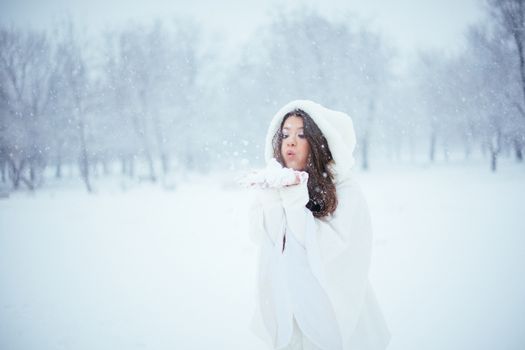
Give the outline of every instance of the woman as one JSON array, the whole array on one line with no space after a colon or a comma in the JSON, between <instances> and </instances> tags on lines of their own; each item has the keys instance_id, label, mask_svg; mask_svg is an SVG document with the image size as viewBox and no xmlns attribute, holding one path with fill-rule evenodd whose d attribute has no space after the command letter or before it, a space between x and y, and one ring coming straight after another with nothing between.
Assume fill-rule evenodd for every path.
<instances>
[{"instance_id":1,"label":"woman","mask_svg":"<svg viewBox=\"0 0 525 350\"><path fill-rule=\"evenodd\" d=\"M354 161L352 153L355 146L355 135L351 118L344 113L333 111L311 101L297 100L289 103L280 109L271 121L266 138L265 157L269 165L277 160L285 171L292 169L299 175L287 186L266 186L260 190L250 213L251 238L259 247L257 306L251 325L253 331L274 349L296 349L351 350L386 349L390 335L368 279L372 242L371 225L367 205L351 171Z\"/></svg>"}]
</instances>

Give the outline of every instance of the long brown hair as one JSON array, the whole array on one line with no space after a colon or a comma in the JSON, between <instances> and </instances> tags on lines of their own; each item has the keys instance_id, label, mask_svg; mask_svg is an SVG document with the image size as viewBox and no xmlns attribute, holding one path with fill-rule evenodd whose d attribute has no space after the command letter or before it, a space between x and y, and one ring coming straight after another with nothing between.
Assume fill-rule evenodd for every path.
<instances>
[{"instance_id":1,"label":"long brown hair","mask_svg":"<svg viewBox=\"0 0 525 350\"><path fill-rule=\"evenodd\" d=\"M281 150L283 138L282 129L285 122L289 117L294 116L302 118L304 126L304 134L310 146L310 150L305 170L309 175L308 184L308 189L310 200L306 206L312 212L315 217L320 218L332 214L335 210L337 206L337 199L333 173L330 169L329 165L334 161L326 139L317 125L307 113L300 109L296 109L287 113L283 118L280 127L273 138L273 143L274 157L285 167L285 162L281 154Z\"/></svg>"}]
</instances>

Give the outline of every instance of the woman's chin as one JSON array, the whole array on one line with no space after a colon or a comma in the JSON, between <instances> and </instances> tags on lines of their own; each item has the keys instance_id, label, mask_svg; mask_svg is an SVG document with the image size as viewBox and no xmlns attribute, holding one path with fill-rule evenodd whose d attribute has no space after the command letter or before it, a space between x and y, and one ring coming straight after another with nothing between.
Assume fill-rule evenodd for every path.
<instances>
[{"instance_id":1,"label":"woman's chin","mask_svg":"<svg viewBox=\"0 0 525 350\"><path fill-rule=\"evenodd\" d=\"M304 166L301 166L295 163L286 163L286 167L289 168L293 169L295 171L304 171Z\"/></svg>"}]
</instances>

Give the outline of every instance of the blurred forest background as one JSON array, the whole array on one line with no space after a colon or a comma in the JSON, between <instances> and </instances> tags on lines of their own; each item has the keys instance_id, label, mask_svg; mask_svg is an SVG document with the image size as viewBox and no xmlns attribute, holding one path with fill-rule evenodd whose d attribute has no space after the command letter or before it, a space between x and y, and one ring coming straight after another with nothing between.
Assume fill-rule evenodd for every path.
<instances>
[{"instance_id":1,"label":"blurred forest background","mask_svg":"<svg viewBox=\"0 0 525 350\"><path fill-rule=\"evenodd\" d=\"M209 34L189 17L175 17L171 20L133 21L107 28L95 36L89 35L69 15L58 16L51 28L37 29L3 21L0 25L0 187L4 197L17 190L37 190L51 182L80 177L89 193L95 189L97 179L106 176L118 176L134 181L159 182L167 186L176 174L193 171L204 173L223 169L234 170L261 166L266 128L274 113L290 99L305 98L352 115L358 138L356 155L360 169L374 171L374 161L411 162L461 161L479 157L485 160L487 172L496 171L502 156L522 163L525 143L525 5L523 0L489 0L484 3L486 18L465 30L465 48L453 55L437 50L420 50L416 63L401 73L395 68L396 48L363 21L350 15L339 21L331 20L311 8L302 7L279 11L268 24L260 27L232 59L224 60L221 45L206 45Z\"/></svg>"}]
</instances>

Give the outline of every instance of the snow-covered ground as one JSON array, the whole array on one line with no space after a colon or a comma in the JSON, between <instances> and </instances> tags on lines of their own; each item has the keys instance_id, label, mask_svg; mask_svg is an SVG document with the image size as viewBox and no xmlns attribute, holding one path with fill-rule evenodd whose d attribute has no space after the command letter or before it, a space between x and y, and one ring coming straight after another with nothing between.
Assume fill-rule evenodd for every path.
<instances>
[{"instance_id":1,"label":"snow-covered ground","mask_svg":"<svg viewBox=\"0 0 525 350\"><path fill-rule=\"evenodd\" d=\"M253 193L236 187L228 178L232 173L204 177L193 176L172 191L163 191L157 186L143 184L124 191L109 184L96 195L87 195L81 185L43 189L33 195L18 193L0 201L0 350L33 349L265 349L264 344L249 331L248 324L254 306L256 250L247 236L246 210ZM443 163L431 166L399 165L376 165L370 173L357 173L370 207L375 233L371 279L392 333L391 350L525 349L525 166L502 160L498 174L489 173L487 161Z\"/></svg>"}]
</instances>

